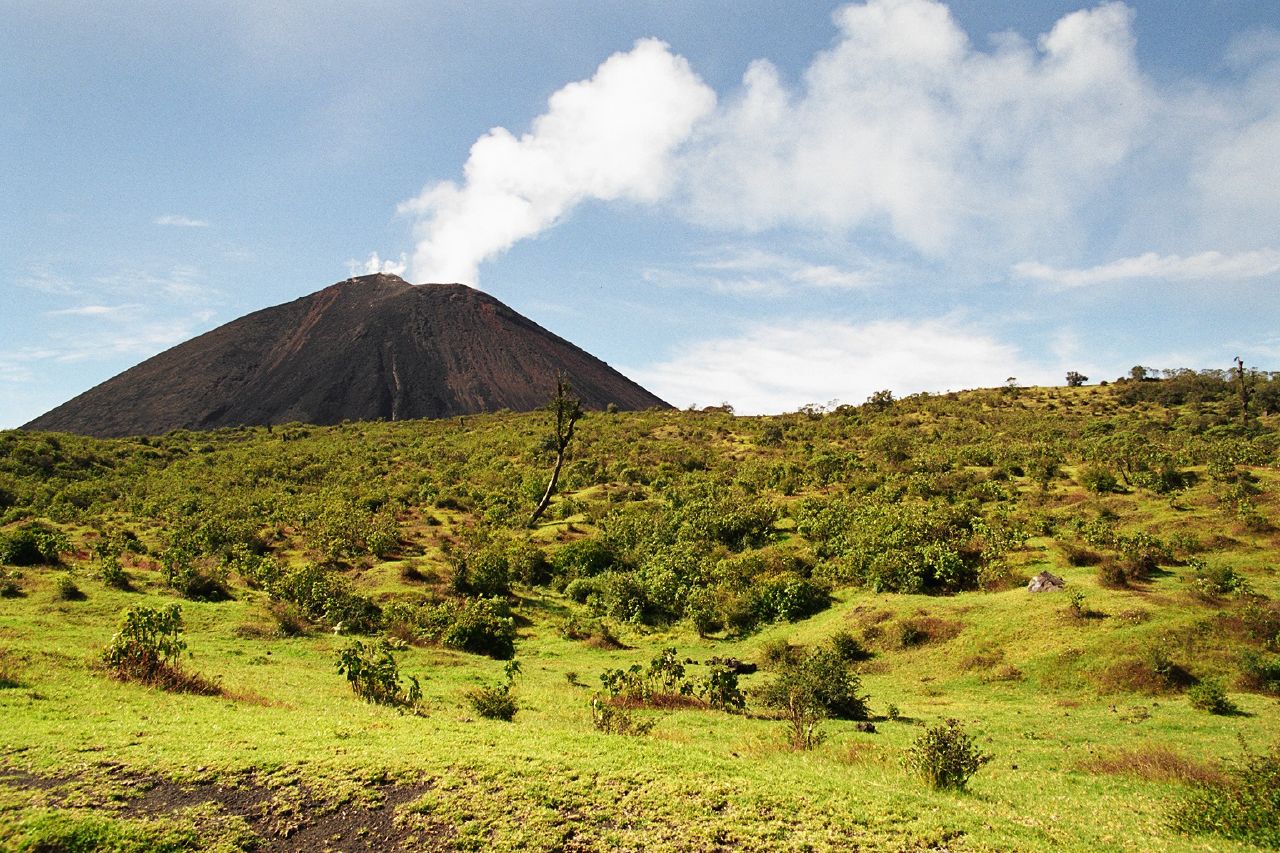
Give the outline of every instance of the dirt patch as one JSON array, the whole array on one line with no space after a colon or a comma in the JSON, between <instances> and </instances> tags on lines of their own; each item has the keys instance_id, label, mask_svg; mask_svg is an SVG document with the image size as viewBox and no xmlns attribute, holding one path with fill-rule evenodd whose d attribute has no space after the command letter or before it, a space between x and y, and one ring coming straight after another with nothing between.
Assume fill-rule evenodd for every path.
<instances>
[{"instance_id":1,"label":"dirt patch","mask_svg":"<svg viewBox=\"0 0 1280 853\"><path fill-rule=\"evenodd\" d=\"M215 806L220 813L240 817L260 839L255 851L374 851L400 849L409 841L416 850L452 850L453 831L449 826L416 820L411 829L397 817L398 808L419 798L432 787L430 782L404 783L368 783L358 798L332 799L299 783L273 785L253 771L209 781L184 782L135 772L112 766L100 767L102 785L86 786L82 778L11 770L0 770L0 785L43 792L53 805L70 805L105 812L116 818L161 818L195 807Z\"/></svg>"}]
</instances>

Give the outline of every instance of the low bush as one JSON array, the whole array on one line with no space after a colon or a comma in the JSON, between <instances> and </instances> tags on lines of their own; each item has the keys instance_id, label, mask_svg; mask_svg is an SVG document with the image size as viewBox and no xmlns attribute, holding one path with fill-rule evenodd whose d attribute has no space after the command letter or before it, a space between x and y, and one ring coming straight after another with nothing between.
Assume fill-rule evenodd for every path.
<instances>
[{"instance_id":1,"label":"low bush","mask_svg":"<svg viewBox=\"0 0 1280 853\"><path fill-rule=\"evenodd\" d=\"M420 702L421 692L418 680L409 675L407 687L401 681L398 664L394 657L395 652L404 651L405 645L386 639L379 639L368 643L356 640L337 652L335 664L338 672L346 677L354 693L362 699L371 703L401 707L414 707Z\"/></svg>"},{"instance_id":2,"label":"low bush","mask_svg":"<svg viewBox=\"0 0 1280 853\"><path fill-rule=\"evenodd\" d=\"M520 665L516 660L509 660L505 668L505 681L497 685L477 688L467 692L466 698L476 713L485 718L511 722L518 711L518 705L511 693L515 677L520 672Z\"/></svg>"},{"instance_id":3,"label":"low bush","mask_svg":"<svg viewBox=\"0 0 1280 853\"><path fill-rule=\"evenodd\" d=\"M624 708L613 703L608 696L597 692L590 700L590 708L593 726L598 730L606 733L636 736L642 736L649 733L657 721L652 718L643 718Z\"/></svg>"},{"instance_id":4,"label":"low bush","mask_svg":"<svg viewBox=\"0 0 1280 853\"><path fill-rule=\"evenodd\" d=\"M1229 699L1220 681L1212 679L1205 679L1189 687L1187 691L1187 698L1192 707L1212 714L1227 715L1238 713L1238 706Z\"/></svg>"},{"instance_id":5,"label":"low bush","mask_svg":"<svg viewBox=\"0 0 1280 853\"><path fill-rule=\"evenodd\" d=\"M746 697L739 686L737 670L723 664L714 664L709 667L707 675L698 688L697 692L712 708L725 711L740 711L745 708Z\"/></svg>"},{"instance_id":6,"label":"low bush","mask_svg":"<svg viewBox=\"0 0 1280 853\"><path fill-rule=\"evenodd\" d=\"M694 694L694 685L685 678L685 668L677 657L675 648L666 648L645 667L637 663L625 670L619 669L606 670L600 677L604 693L615 703L663 705L681 704L681 699Z\"/></svg>"},{"instance_id":7,"label":"low bush","mask_svg":"<svg viewBox=\"0 0 1280 853\"><path fill-rule=\"evenodd\" d=\"M117 679L132 681L173 691L213 695L222 692L215 684L198 675L186 673L181 668L180 657L187 645L182 638L183 626L180 606L175 604L164 608L134 607L125 612L119 630L102 653L101 661Z\"/></svg>"},{"instance_id":8,"label":"low bush","mask_svg":"<svg viewBox=\"0 0 1280 853\"><path fill-rule=\"evenodd\" d=\"M1280 694L1280 655L1265 655L1251 649L1242 653L1240 663L1240 686L1245 689L1276 694Z\"/></svg>"},{"instance_id":9,"label":"low bush","mask_svg":"<svg viewBox=\"0 0 1280 853\"><path fill-rule=\"evenodd\" d=\"M352 591L345 578L319 565L308 564L285 574L270 588L271 598L297 605L309 620L325 624L349 633L371 633L379 629L382 623L381 609L369 599Z\"/></svg>"},{"instance_id":10,"label":"low bush","mask_svg":"<svg viewBox=\"0 0 1280 853\"><path fill-rule=\"evenodd\" d=\"M66 573L61 575L57 580L55 586L55 596L58 600L71 602L72 601L82 601L87 598L86 594L81 590L70 573Z\"/></svg>"},{"instance_id":11,"label":"low bush","mask_svg":"<svg viewBox=\"0 0 1280 853\"><path fill-rule=\"evenodd\" d=\"M0 533L0 563L14 566L55 565L59 562L61 554L71 551L71 545L65 533L45 523L36 521L24 523L9 533Z\"/></svg>"},{"instance_id":12,"label":"low bush","mask_svg":"<svg viewBox=\"0 0 1280 853\"><path fill-rule=\"evenodd\" d=\"M962 790L982 765L991 760L991 756L981 752L972 736L966 733L956 719L948 719L944 723L931 727L913 743L904 759L905 768L921 776L933 788L941 790Z\"/></svg>"},{"instance_id":13,"label":"low bush","mask_svg":"<svg viewBox=\"0 0 1280 853\"><path fill-rule=\"evenodd\" d=\"M483 718L512 721L519 707L510 693L510 687L507 683L493 686L476 688L470 691L466 695L468 701L475 712Z\"/></svg>"},{"instance_id":14,"label":"low bush","mask_svg":"<svg viewBox=\"0 0 1280 853\"><path fill-rule=\"evenodd\" d=\"M515 652L516 629L510 606L503 599L465 599L461 601L448 601L424 607L418 621L424 638L448 648L483 655L502 660L512 659Z\"/></svg>"},{"instance_id":15,"label":"low bush","mask_svg":"<svg viewBox=\"0 0 1280 853\"><path fill-rule=\"evenodd\" d=\"M763 704L780 712L787 724L788 743L795 749L811 749L821 740L818 724L827 717L864 720L870 715L866 696L859 695L860 679L838 652L828 645L782 661L775 665L776 676L760 688L756 695Z\"/></svg>"},{"instance_id":16,"label":"low bush","mask_svg":"<svg viewBox=\"0 0 1280 853\"><path fill-rule=\"evenodd\" d=\"M1080 485L1092 492L1099 494L1107 494L1117 491L1119 483L1114 473L1105 467L1094 465L1083 467L1079 473L1077 478Z\"/></svg>"},{"instance_id":17,"label":"low bush","mask_svg":"<svg viewBox=\"0 0 1280 853\"><path fill-rule=\"evenodd\" d=\"M1213 834L1260 847L1280 848L1280 744L1275 744L1268 753L1257 754L1247 753L1225 767L1225 780L1218 783L1201 784L1193 788L1172 811L1171 822L1180 831L1193 834Z\"/></svg>"}]
</instances>

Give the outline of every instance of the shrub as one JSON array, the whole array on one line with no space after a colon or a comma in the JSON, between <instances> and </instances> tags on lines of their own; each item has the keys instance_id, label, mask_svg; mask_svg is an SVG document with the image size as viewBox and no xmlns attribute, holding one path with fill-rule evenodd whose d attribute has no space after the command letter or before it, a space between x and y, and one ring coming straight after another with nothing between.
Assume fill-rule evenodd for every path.
<instances>
[{"instance_id":1,"label":"shrub","mask_svg":"<svg viewBox=\"0 0 1280 853\"><path fill-rule=\"evenodd\" d=\"M87 598L86 594L79 588L71 574L67 573L60 576L57 581L55 587L55 596L58 600L65 601L82 601Z\"/></svg>"},{"instance_id":2,"label":"shrub","mask_svg":"<svg viewBox=\"0 0 1280 853\"><path fill-rule=\"evenodd\" d=\"M838 631L829 638L828 642L832 650L845 662L852 663L868 659L873 656L854 635L847 631Z\"/></svg>"},{"instance_id":3,"label":"shrub","mask_svg":"<svg viewBox=\"0 0 1280 853\"><path fill-rule=\"evenodd\" d=\"M739 687L737 671L723 664L715 664L710 667L706 677L698 688L698 694L704 698L712 708L725 711L740 711L745 708L746 696Z\"/></svg>"},{"instance_id":4,"label":"shrub","mask_svg":"<svg viewBox=\"0 0 1280 853\"><path fill-rule=\"evenodd\" d=\"M101 661L119 680L134 681L168 690L214 695L221 691L216 685L197 675L184 673L180 665L180 656L187 646L181 636L183 628L180 606L175 604L164 608L134 607L125 612L120 628L103 652Z\"/></svg>"},{"instance_id":5,"label":"shrub","mask_svg":"<svg viewBox=\"0 0 1280 853\"><path fill-rule=\"evenodd\" d=\"M19 582L21 575L16 572L0 569L0 598L18 598L24 595L22 588Z\"/></svg>"},{"instance_id":6,"label":"shrub","mask_svg":"<svg viewBox=\"0 0 1280 853\"><path fill-rule=\"evenodd\" d=\"M616 705L601 693L595 693L590 700L590 710L594 727L600 731L615 734L642 736L648 733L656 723L655 719L644 719L622 707Z\"/></svg>"},{"instance_id":7,"label":"shrub","mask_svg":"<svg viewBox=\"0 0 1280 853\"><path fill-rule=\"evenodd\" d=\"M1218 715L1228 715L1237 713L1239 709L1228 697L1220 681L1212 679L1205 679L1187 689L1187 696L1190 704L1194 708Z\"/></svg>"},{"instance_id":8,"label":"shrub","mask_svg":"<svg viewBox=\"0 0 1280 853\"><path fill-rule=\"evenodd\" d=\"M788 741L795 749L810 749L819 742L818 724L826 717L863 720L870 716L865 697L859 695L860 679L836 651L830 648L818 648L805 655L779 662L776 676L759 690L758 696L763 704L781 712L787 724Z\"/></svg>"},{"instance_id":9,"label":"shrub","mask_svg":"<svg viewBox=\"0 0 1280 853\"><path fill-rule=\"evenodd\" d=\"M991 760L991 756L981 753L972 736L964 732L957 720L949 719L943 723L929 728L908 750L904 763L908 770L922 776L931 787L941 790L962 790L981 766Z\"/></svg>"},{"instance_id":10,"label":"shrub","mask_svg":"<svg viewBox=\"0 0 1280 853\"><path fill-rule=\"evenodd\" d=\"M1191 558L1186 562L1193 572L1191 581L1193 590L1197 596L1210 601L1221 595L1234 593L1247 594L1252 590L1248 580L1229 566L1220 565L1210 566L1204 561L1198 558Z\"/></svg>"},{"instance_id":11,"label":"shrub","mask_svg":"<svg viewBox=\"0 0 1280 853\"><path fill-rule=\"evenodd\" d=\"M508 605L500 599L475 599L459 606L450 613L448 623L439 634L439 640L445 647L506 660L513 657L516 634L515 624Z\"/></svg>"},{"instance_id":12,"label":"shrub","mask_svg":"<svg viewBox=\"0 0 1280 853\"><path fill-rule=\"evenodd\" d=\"M297 568L282 576L271 588L271 598L296 604L308 619L353 633L369 633L378 629L382 623L381 609L370 600L351 591L347 582L339 575L318 565L311 564Z\"/></svg>"},{"instance_id":13,"label":"shrub","mask_svg":"<svg viewBox=\"0 0 1280 853\"><path fill-rule=\"evenodd\" d=\"M1280 656L1273 655L1265 656L1253 650L1246 650L1241 657L1241 685L1246 689L1257 690L1280 695Z\"/></svg>"},{"instance_id":14,"label":"shrub","mask_svg":"<svg viewBox=\"0 0 1280 853\"><path fill-rule=\"evenodd\" d=\"M517 712L518 706L515 700L510 694L510 684L500 684L495 686L475 688L466 694L468 701L477 714L485 718L506 721L511 721Z\"/></svg>"},{"instance_id":15,"label":"shrub","mask_svg":"<svg viewBox=\"0 0 1280 853\"><path fill-rule=\"evenodd\" d=\"M643 669L640 664L634 664L626 670L619 669L607 670L599 676L604 690L609 697L626 703L649 704L670 704L674 698L690 696L694 691L693 685L686 679L684 666L678 659L675 648L666 648Z\"/></svg>"},{"instance_id":16,"label":"shrub","mask_svg":"<svg viewBox=\"0 0 1280 853\"><path fill-rule=\"evenodd\" d=\"M345 675L354 693L365 701L377 704L410 707L417 705L422 695L417 678L408 676L408 687L402 686L398 665L393 654L404 649L404 645L384 638L367 643L356 640L337 652L336 659L336 668L339 674Z\"/></svg>"},{"instance_id":17,"label":"shrub","mask_svg":"<svg viewBox=\"0 0 1280 853\"><path fill-rule=\"evenodd\" d=\"M7 534L0 533L0 563L16 566L31 566L45 564L58 564L61 553L69 552L71 548L68 538L62 531L41 522L28 522Z\"/></svg>"},{"instance_id":18,"label":"shrub","mask_svg":"<svg viewBox=\"0 0 1280 853\"><path fill-rule=\"evenodd\" d=\"M99 558L98 577L107 586L123 591L129 591L133 589L129 576L123 569L118 555L111 553L102 553Z\"/></svg>"},{"instance_id":19,"label":"shrub","mask_svg":"<svg viewBox=\"0 0 1280 853\"><path fill-rule=\"evenodd\" d=\"M509 660L504 669L506 678L504 682L495 686L475 688L467 693L467 698L473 709L483 718L512 721L519 708L511 692L515 677L520 672L520 664L514 660Z\"/></svg>"},{"instance_id":20,"label":"shrub","mask_svg":"<svg viewBox=\"0 0 1280 853\"><path fill-rule=\"evenodd\" d=\"M1185 833L1214 834L1261 847L1280 848L1280 744L1275 744L1268 753L1258 754L1245 753L1241 758L1228 764L1226 781L1216 784L1203 784L1194 788L1173 810L1171 821L1175 828Z\"/></svg>"},{"instance_id":21,"label":"shrub","mask_svg":"<svg viewBox=\"0 0 1280 853\"><path fill-rule=\"evenodd\" d=\"M1116 491L1119 486L1118 480L1110 470L1101 466L1092 465L1084 468L1079 472L1078 480L1082 486L1092 492L1099 494L1108 494Z\"/></svg>"},{"instance_id":22,"label":"shrub","mask_svg":"<svg viewBox=\"0 0 1280 853\"><path fill-rule=\"evenodd\" d=\"M830 592L829 588L811 579L788 573L778 576L767 578L754 587L755 607L756 614L760 621L773 621L778 620L797 621L821 611L830 605Z\"/></svg>"}]
</instances>

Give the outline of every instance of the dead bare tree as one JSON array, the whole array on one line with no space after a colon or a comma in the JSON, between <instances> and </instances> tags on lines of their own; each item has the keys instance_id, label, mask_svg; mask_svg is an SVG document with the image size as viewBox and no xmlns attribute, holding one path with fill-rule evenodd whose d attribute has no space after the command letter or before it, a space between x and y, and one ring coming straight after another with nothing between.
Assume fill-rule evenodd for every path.
<instances>
[{"instance_id":1,"label":"dead bare tree","mask_svg":"<svg viewBox=\"0 0 1280 853\"><path fill-rule=\"evenodd\" d=\"M1247 422L1248 416L1248 408L1250 397L1250 391L1247 380L1245 366L1241 358L1238 355L1235 359L1236 367L1236 376L1238 384L1238 392L1241 405L1241 423Z\"/></svg>"},{"instance_id":2,"label":"dead bare tree","mask_svg":"<svg viewBox=\"0 0 1280 853\"><path fill-rule=\"evenodd\" d=\"M573 395L571 386L566 375L562 372L557 374L555 396L548 407L555 417L554 432L550 442L556 454L554 466L546 490L534 510L528 522L529 527L534 527L548 507L554 494L565 458L567 449L573 437L576 422L583 416L581 401Z\"/></svg>"}]
</instances>

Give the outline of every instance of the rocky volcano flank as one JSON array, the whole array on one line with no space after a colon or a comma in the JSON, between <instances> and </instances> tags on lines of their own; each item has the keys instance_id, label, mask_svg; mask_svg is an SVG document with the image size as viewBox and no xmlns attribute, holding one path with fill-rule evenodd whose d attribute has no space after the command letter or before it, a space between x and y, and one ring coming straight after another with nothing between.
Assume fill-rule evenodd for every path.
<instances>
[{"instance_id":1,"label":"rocky volcano flank","mask_svg":"<svg viewBox=\"0 0 1280 853\"><path fill-rule=\"evenodd\" d=\"M352 278L291 302L251 313L151 358L24 425L26 429L60 431L105 437L161 433L178 428L198 429L297 422L332 424L347 420L437 418L503 409L530 410L545 404L554 390L556 371L565 371L585 407L600 409L612 403L622 410L668 406L665 402L584 351L535 324L489 295L460 284L412 285L393 275L379 274Z\"/></svg>"}]
</instances>

